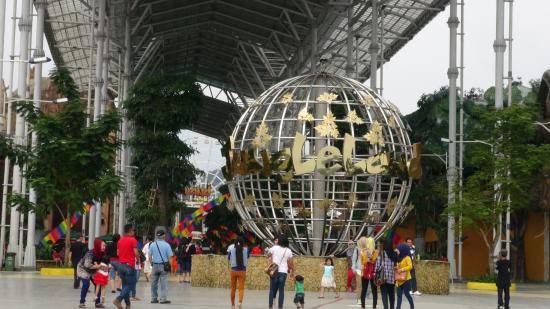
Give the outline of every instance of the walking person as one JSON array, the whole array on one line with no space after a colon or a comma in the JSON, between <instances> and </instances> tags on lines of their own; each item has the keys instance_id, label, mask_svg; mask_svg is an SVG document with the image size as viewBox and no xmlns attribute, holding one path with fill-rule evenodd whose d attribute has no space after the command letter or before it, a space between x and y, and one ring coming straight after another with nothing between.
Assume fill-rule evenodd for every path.
<instances>
[{"instance_id":1,"label":"walking person","mask_svg":"<svg viewBox=\"0 0 550 309\"><path fill-rule=\"evenodd\" d=\"M365 239L365 245L366 249L360 252L361 267L362 271L361 284L361 308L365 308L365 301L369 284L371 285L372 296L373 300L373 308L377 308L377 287L375 283L375 267L379 252L375 247L375 243L374 238L370 237Z\"/></svg>"},{"instance_id":2,"label":"walking person","mask_svg":"<svg viewBox=\"0 0 550 309\"><path fill-rule=\"evenodd\" d=\"M418 296L422 295L417 289L417 282L415 270L414 265L414 261L416 257L416 249L414 244L412 238L408 237L407 239L406 237L406 244L409 246L410 250L410 256L413 263L413 268L411 271L411 293Z\"/></svg>"},{"instance_id":3,"label":"walking person","mask_svg":"<svg viewBox=\"0 0 550 309\"><path fill-rule=\"evenodd\" d=\"M270 277L270 286L269 299L268 301L270 309L272 309L274 300L279 291L278 308L282 309L284 304L284 290L287 276L293 277L292 276L294 270L293 257L292 251L288 248L289 244L288 238L285 236L278 236L275 240L275 245L268 250L267 259L268 257L268 269L274 263L277 267L277 274Z\"/></svg>"},{"instance_id":4,"label":"walking person","mask_svg":"<svg viewBox=\"0 0 550 309\"><path fill-rule=\"evenodd\" d=\"M196 248L191 238L187 238L187 242L184 248L183 249L182 257L183 275L183 282L190 283L191 281L192 256L196 254Z\"/></svg>"},{"instance_id":5,"label":"walking person","mask_svg":"<svg viewBox=\"0 0 550 309\"><path fill-rule=\"evenodd\" d=\"M509 309L510 296L511 276L511 264L507 257L507 250L501 250L499 256L499 258L496 264L497 277L496 282L498 293L498 309Z\"/></svg>"},{"instance_id":6,"label":"walking person","mask_svg":"<svg viewBox=\"0 0 550 309\"><path fill-rule=\"evenodd\" d=\"M410 247L406 244L402 244L397 247L398 258L398 262L395 268L395 275L397 291L397 304L396 309L401 309L402 298L404 293L408 301L411 309L414 309L414 304L413 299L410 293L411 289L411 276L410 272L413 268L412 261L410 254Z\"/></svg>"},{"instance_id":7,"label":"walking person","mask_svg":"<svg viewBox=\"0 0 550 309\"><path fill-rule=\"evenodd\" d=\"M78 264L82 258L85 254L87 250L86 244L84 243L84 239L83 235L78 233L77 238L75 243L71 245L70 253L70 258L71 264L73 268L74 281L73 286L74 289L78 289L80 286L80 280L77 274L77 270Z\"/></svg>"},{"instance_id":8,"label":"walking person","mask_svg":"<svg viewBox=\"0 0 550 309\"><path fill-rule=\"evenodd\" d=\"M151 262L149 258L149 250L152 239L150 236L147 236L146 241L142 249L143 256L145 256L145 260L143 263L143 271L146 281L149 282L151 271L152 273L152 267Z\"/></svg>"},{"instance_id":9,"label":"walking person","mask_svg":"<svg viewBox=\"0 0 550 309\"><path fill-rule=\"evenodd\" d=\"M361 253L366 251L366 242L367 238L363 236L357 240L357 244L353 250L352 259L352 269L355 275L356 289L355 287L356 297L356 301L357 305L361 305L362 278L362 274L363 270L361 260Z\"/></svg>"},{"instance_id":10,"label":"walking person","mask_svg":"<svg viewBox=\"0 0 550 309\"><path fill-rule=\"evenodd\" d=\"M173 255L171 247L165 240L165 233L163 229L156 232L156 240L150 244L149 251L149 258L152 262L151 285L151 303L169 304L172 302L167 299L168 290L167 283L169 271L166 270L165 265ZM159 282L160 284L160 294L158 290ZM160 302L159 299L159 293L160 295Z\"/></svg>"},{"instance_id":11,"label":"walking person","mask_svg":"<svg viewBox=\"0 0 550 309\"><path fill-rule=\"evenodd\" d=\"M120 235L115 233L112 237L112 242L107 245L106 254L108 256L110 264L113 264L113 262L118 262L118 242L120 239ZM116 291L121 291L121 282L116 270L114 267L110 267L109 277L111 284L111 293L116 293Z\"/></svg>"},{"instance_id":12,"label":"walking person","mask_svg":"<svg viewBox=\"0 0 550 309\"><path fill-rule=\"evenodd\" d=\"M246 278L246 268L248 264L248 260L249 254L248 249L245 245L244 239L240 236L227 250L228 254L228 258L230 262L231 268L230 282L231 292L230 298L231 300L232 309L235 309L235 297L237 286L239 291L239 298L238 309L241 309L243 301L244 295L244 289Z\"/></svg>"},{"instance_id":13,"label":"walking person","mask_svg":"<svg viewBox=\"0 0 550 309\"><path fill-rule=\"evenodd\" d=\"M394 309L395 301L395 275L394 273L395 263L385 250L385 246L391 246L391 240L390 243L385 245L381 242L379 246L379 257L376 263L377 284L380 288L382 301L384 309Z\"/></svg>"},{"instance_id":14,"label":"walking person","mask_svg":"<svg viewBox=\"0 0 550 309\"><path fill-rule=\"evenodd\" d=\"M86 298L90 285L91 278L97 270L101 267L100 262L102 258L105 253L105 243L99 239L94 240L94 246L92 250L89 250L77 264L77 274L79 278L82 283L80 298L79 308L86 308ZM102 308L102 306L98 306L98 302L96 300L96 308Z\"/></svg>"},{"instance_id":15,"label":"walking person","mask_svg":"<svg viewBox=\"0 0 550 309\"><path fill-rule=\"evenodd\" d=\"M113 262L111 263L116 270L121 280L121 284L122 286L120 294L113 302L117 309L122 309L122 301L124 301L126 305L126 309L130 309L131 305L130 297L131 289L135 283L136 275L135 266L136 260L139 256L139 252L137 248L137 241L134 236L135 234L134 228L132 224L126 224L124 227L124 236L117 242L118 262Z\"/></svg>"},{"instance_id":16,"label":"walking person","mask_svg":"<svg viewBox=\"0 0 550 309\"><path fill-rule=\"evenodd\" d=\"M317 298L324 298L324 290L325 288L329 289L333 289L335 293L335 298L339 298L340 296L339 292L337 288L334 276L334 263L332 257L327 257L321 267L323 267L324 271L321 281L321 283L320 296Z\"/></svg>"}]
</instances>

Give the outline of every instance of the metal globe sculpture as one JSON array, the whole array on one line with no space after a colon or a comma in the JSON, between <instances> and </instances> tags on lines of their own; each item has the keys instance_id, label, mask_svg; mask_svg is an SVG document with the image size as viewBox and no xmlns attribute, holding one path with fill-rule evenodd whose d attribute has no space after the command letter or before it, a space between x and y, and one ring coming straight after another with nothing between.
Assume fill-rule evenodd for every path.
<instances>
[{"instance_id":1,"label":"metal globe sculpture","mask_svg":"<svg viewBox=\"0 0 550 309\"><path fill-rule=\"evenodd\" d=\"M348 239L356 239L363 235L378 237L406 214L412 208L405 205L411 186L408 166L413 159L413 149L404 124L395 106L355 80L325 73L319 73L291 78L278 83L267 90L242 114L225 149L227 164L224 170L232 197L232 206L236 208L246 227L270 244L275 235L283 233L289 237L291 249L297 254L323 256L344 252Z\"/></svg>"}]
</instances>

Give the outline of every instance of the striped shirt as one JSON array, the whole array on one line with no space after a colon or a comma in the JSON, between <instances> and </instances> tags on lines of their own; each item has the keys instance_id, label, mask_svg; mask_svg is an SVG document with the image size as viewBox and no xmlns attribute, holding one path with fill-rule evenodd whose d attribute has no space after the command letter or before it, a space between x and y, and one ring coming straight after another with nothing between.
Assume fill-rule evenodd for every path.
<instances>
[{"instance_id":1,"label":"striped shirt","mask_svg":"<svg viewBox=\"0 0 550 309\"><path fill-rule=\"evenodd\" d=\"M377 259L376 266L376 272L380 271L381 270L381 268L384 273L384 275L385 283L390 284L395 284L395 280L394 269L395 264L393 262L388 256L385 251L384 251L382 256Z\"/></svg>"}]
</instances>

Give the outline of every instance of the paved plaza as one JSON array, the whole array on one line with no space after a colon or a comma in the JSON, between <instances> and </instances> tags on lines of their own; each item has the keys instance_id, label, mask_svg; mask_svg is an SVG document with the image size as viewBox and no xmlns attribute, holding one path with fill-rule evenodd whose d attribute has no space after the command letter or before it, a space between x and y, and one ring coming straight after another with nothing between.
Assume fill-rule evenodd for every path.
<instances>
[{"instance_id":1,"label":"paved plaza","mask_svg":"<svg viewBox=\"0 0 550 309\"><path fill-rule=\"evenodd\" d=\"M0 273L0 308L18 309L35 308L53 309L78 308L79 290L72 289L72 281L68 278L46 278L34 273L5 273ZM150 293L149 285L144 281L140 281L138 287L138 295L144 300L133 303L132 309L163 307L196 308L230 308L229 301L229 290L225 289L197 288L171 281L169 285L171 305L154 305L149 303ZM455 285L450 296L440 296L424 295L415 297L415 307L425 309L457 309L470 308L475 309L496 308L496 298L493 292L474 292L465 290L462 285ZM550 285L526 285L520 287L518 292L512 294L511 307L515 309L525 308L534 309L550 309ZM328 297L322 300L317 299L317 293L308 292L306 296L306 308L320 308L324 309L347 308L359 308L354 303L354 296L344 292L339 300L332 298L331 294L327 294ZM267 308L267 291L246 291L243 308L252 309ZM293 293L287 293L285 308L295 308L292 303ZM110 302L113 298L112 294L108 294L108 308L115 308ZM92 297L89 293L88 302L88 308L93 308ZM409 308L406 302L402 308Z\"/></svg>"}]
</instances>

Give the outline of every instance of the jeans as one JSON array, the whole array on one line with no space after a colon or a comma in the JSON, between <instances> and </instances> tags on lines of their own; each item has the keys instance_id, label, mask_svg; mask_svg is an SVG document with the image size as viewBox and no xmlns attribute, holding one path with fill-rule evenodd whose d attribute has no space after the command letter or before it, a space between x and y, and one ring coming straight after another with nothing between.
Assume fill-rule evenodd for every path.
<instances>
[{"instance_id":1,"label":"jeans","mask_svg":"<svg viewBox=\"0 0 550 309\"><path fill-rule=\"evenodd\" d=\"M73 285L74 289L78 289L80 285L80 277L77 276L77 270L78 262L74 263L72 263L73 267L74 275L74 281Z\"/></svg>"},{"instance_id":2,"label":"jeans","mask_svg":"<svg viewBox=\"0 0 550 309\"><path fill-rule=\"evenodd\" d=\"M277 273L279 274L275 277L270 279L269 305L269 308L273 308L273 301L277 294L277 291L279 291L278 308L283 308L284 300L284 289L287 276L287 274L285 273Z\"/></svg>"},{"instance_id":3,"label":"jeans","mask_svg":"<svg viewBox=\"0 0 550 309\"><path fill-rule=\"evenodd\" d=\"M417 290L417 283L415 270L413 267L411 271L410 270L411 278L411 290L412 292L416 292Z\"/></svg>"},{"instance_id":4,"label":"jeans","mask_svg":"<svg viewBox=\"0 0 550 309\"><path fill-rule=\"evenodd\" d=\"M168 273L164 271L164 264L153 264L151 276L151 296L152 300L158 300L158 286L160 280L160 301L166 301L167 299L168 288L167 287L167 281Z\"/></svg>"},{"instance_id":5,"label":"jeans","mask_svg":"<svg viewBox=\"0 0 550 309\"><path fill-rule=\"evenodd\" d=\"M90 283L90 279L80 278L80 279L82 282L82 286L80 296L80 304L84 304L86 301L86 297L89 289Z\"/></svg>"},{"instance_id":6,"label":"jeans","mask_svg":"<svg viewBox=\"0 0 550 309\"><path fill-rule=\"evenodd\" d=\"M131 288L131 292L130 294L132 298L135 298L136 296L136 289L137 283L139 280L141 274L141 270L136 270L135 272L135 276L136 278Z\"/></svg>"},{"instance_id":7,"label":"jeans","mask_svg":"<svg viewBox=\"0 0 550 309\"><path fill-rule=\"evenodd\" d=\"M410 295L411 287L411 280L408 280L398 287L397 288L397 304L396 309L401 309L402 298L403 292L409 303L411 309L414 309L414 305L412 296Z\"/></svg>"},{"instance_id":8,"label":"jeans","mask_svg":"<svg viewBox=\"0 0 550 309\"><path fill-rule=\"evenodd\" d=\"M126 305L130 305L130 299L131 289L135 283L136 278L135 269L126 264L121 264L117 262L113 262L112 265L116 270L121 280L122 290L120 294L117 299L125 301Z\"/></svg>"},{"instance_id":9,"label":"jeans","mask_svg":"<svg viewBox=\"0 0 550 309\"><path fill-rule=\"evenodd\" d=\"M231 295L231 303L234 307L235 303L235 297L237 286L238 284L239 296L239 301L240 305L243 301L244 295L244 288L246 277L246 271L231 271L230 279Z\"/></svg>"},{"instance_id":10,"label":"jeans","mask_svg":"<svg viewBox=\"0 0 550 309\"><path fill-rule=\"evenodd\" d=\"M394 309L395 301L395 285L393 284L385 283L380 286L381 294L382 301L384 309Z\"/></svg>"},{"instance_id":11,"label":"jeans","mask_svg":"<svg viewBox=\"0 0 550 309\"><path fill-rule=\"evenodd\" d=\"M498 306L504 306L505 309L509 309L510 294L509 290L509 286L506 286L502 287L497 285L498 291ZM504 300L503 297L503 293L504 295Z\"/></svg>"},{"instance_id":12,"label":"jeans","mask_svg":"<svg viewBox=\"0 0 550 309\"><path fill-rule=\"evenodd\" d=\"M373 300L373 308L376 308L377 304L377 287L373 279L368 279L362 278L361 281L362 285L361 292L361 307L365 309L365 300L369 283L371 284L371 288Z\"/></svg>"}]
</instances>

